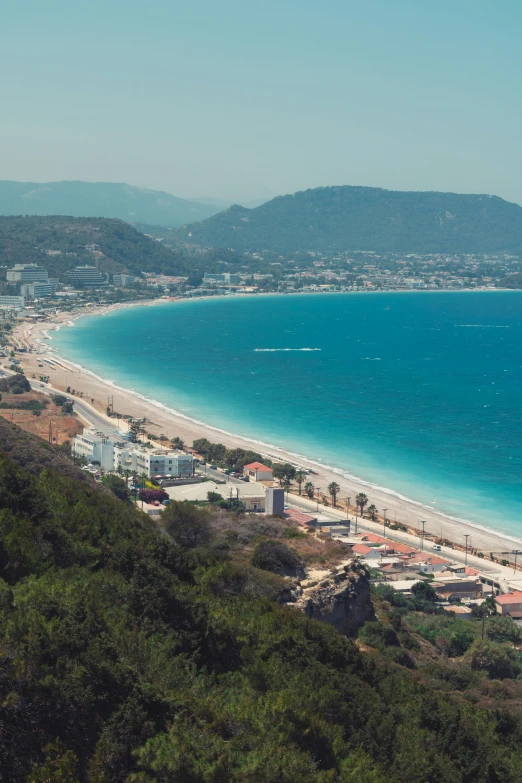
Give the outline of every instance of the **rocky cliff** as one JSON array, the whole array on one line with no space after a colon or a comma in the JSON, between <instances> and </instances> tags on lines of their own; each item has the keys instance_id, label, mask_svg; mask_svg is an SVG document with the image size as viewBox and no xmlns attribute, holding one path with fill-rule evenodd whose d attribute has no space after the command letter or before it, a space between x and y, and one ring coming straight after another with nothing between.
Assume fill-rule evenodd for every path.
<instances>
[{"instance_id":1,"label":"rocky cliff","mask_svg":"<svg viewBox=\"0 0 522 783\"><path fill-rule=\"evenodd\" d=\"M303 581L295 594L294 606L304 612L308 617L334 625L340 632L346 635L353 635L366 621L375 619L374 611L370 596L370 585L366 569L356 561L352 562L335 571L328 577L319 581Z\"/></svg>"}]
</instances>

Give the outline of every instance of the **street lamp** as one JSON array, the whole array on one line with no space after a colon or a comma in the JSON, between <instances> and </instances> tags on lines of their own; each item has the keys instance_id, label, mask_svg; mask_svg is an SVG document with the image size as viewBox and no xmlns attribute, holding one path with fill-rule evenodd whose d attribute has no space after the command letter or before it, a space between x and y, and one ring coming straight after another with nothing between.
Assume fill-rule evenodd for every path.
<instances>
[{"instance_id":1,"label":"street lamp","mask_svg":"<svg viewBox=\"0 0 522 783\"><path fill-rule=\"evenodd\" d=\"M386 516L387 508L384 508L383 511L383 529L384 537L386 537Z\"/></svg>"},{"instance_id":2,"label":"street lamp","mask_svg":"<svg viewBox=\"0 0 522 783\"><path fill-rule=\"evenodd\" d=\"M466 543L465 546L465 565L467 565L467 561L468 545L468 538L472 537L471 536L471 534L465 534Z\"/></svg>"},{"instance_id":3,"label":"street lamp","mask_svg":"<svg viewBox=\"0 0 522 783\"><path fill-rule=\"evenodd\" d=\"M320 487L315 487L316 493L316 510L318 514L319 502L319 495Z\"/></svg>"}]
</instances>

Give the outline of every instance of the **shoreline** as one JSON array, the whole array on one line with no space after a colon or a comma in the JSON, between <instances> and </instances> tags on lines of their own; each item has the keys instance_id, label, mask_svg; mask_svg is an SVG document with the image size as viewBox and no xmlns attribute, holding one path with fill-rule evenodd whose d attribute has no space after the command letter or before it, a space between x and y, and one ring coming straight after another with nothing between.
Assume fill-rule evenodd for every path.
<instances>
[{"instance_id":1,"label":"shoreline","mask_svg":"<svg viewBox=\"0 0 522 783\"><path fill-rule=\"evenodd\" d=\"M74 324L79 318L107 314L123 308L200 300L203 296L196 299L163 299L86 308L82 312L61 314L55 322L48 324L20 325L15 331L15 336L31 345L36 354L28 354L23 361L35 358L38 353L49 353L51 361L59 359L63 367L56 367L51 371L53 387L64 391L68 385L78 390L90 388L89 399L95 399L96 408L104 414L106 408L101 401L112 395L115 400L114 410L137 417L144 416L150 421L150 428L158 434L170 430L171 436L177 435L188 444L200 437L205 437L214 442L221 442L228 447L241 447L260 452L264 457L288 462L315 470L314 484L326 493L327 484L334 480L341 485L340 498L351 497L353 502L356 493L363 491L369 495L369 502L378 506L379 514L386 507L388 520L403 523L414 529L419 529L418 521L421 515L426 522L426 533L445 538L461 546L466 533L471 536L471 547L478 550L498 552L522 542L521 538L466 519L451 516L421 501L406 497L396 490L378 485L354 475L351 470L334 467L283 447L229 431L203 422L135 390L126 388L98 375L94 371L63 357L48 343L52 341L49 332ZM69 372L75 378L74 385L66 379ZM117 428L115 420L108 418L112 425ZM31 367L30 372L37 372L36 367Z\"/></svg>"}]
</instances>

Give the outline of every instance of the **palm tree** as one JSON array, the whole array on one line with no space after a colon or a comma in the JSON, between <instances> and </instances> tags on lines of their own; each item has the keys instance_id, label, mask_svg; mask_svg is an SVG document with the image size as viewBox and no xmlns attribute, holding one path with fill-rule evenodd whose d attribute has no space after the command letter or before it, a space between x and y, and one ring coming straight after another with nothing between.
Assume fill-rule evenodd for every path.
<instances>
[{"instance_id":1,"label":"palm tree","mask_svg":"<svg viewBox=\"0 0 522 783\"><path fill-rule=\"evenodd\" d=\"M307 482L304 487L305 492L310 500L314 498L315 489L314 486L312 482Z\"/></svg>"},{"instance_id":2,"label":"palm tree","mask_svg":"<svg viewBox=\"0 0 522 783\"><path fill-rule=\"evenodd\" d=\"M299 489L299 495L303 494L302 493L302 485L306 477L306 475L303 471L299 470L296 474L295 476L295 480L298 485Z\"/></svg>"},{"instance_id":3,"label":"palm tree","mask_svg":"<svg viewBox=\"0 0 522 783\"><path fill-rule=\"evenodd\" d=\"M373 504L371 504L368 508L367 510L371 517L372 521L374 521L377 513L377 507Z\"/></svg>"},{"instance_id":4,"label":"palm tree","mask_svg":"<svg viewBox=\"0 0 522 783\"><path fill-rule=\"evenodd\" d=\"M355 499L356 505L360 508L360 512L361 516L363 515L365 506L367 505L368 501L368 497L363 493L358 493Z\"/></svg>"},{"instance_id":5,"label":"palm tree","mask_svg":"<svg viewBox=\"0 0 522 783\"><path fill-rule=\"evenodd\" d=\"M335 482L331 482L328 486L328 492L330 495L332 499L332 504L334 508L336 507L336 503L337 495L340 490L340 486Z\"/></svg>"}]
</instances>

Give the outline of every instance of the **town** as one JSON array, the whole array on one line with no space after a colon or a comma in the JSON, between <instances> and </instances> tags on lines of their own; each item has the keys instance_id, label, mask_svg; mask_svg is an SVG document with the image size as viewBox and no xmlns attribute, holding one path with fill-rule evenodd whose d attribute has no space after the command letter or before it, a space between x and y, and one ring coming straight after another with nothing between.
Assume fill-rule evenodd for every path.
<instances>
[{"instance_id":1,"label":"town","mask_svg":"<svg viewBox=\"0 0 522 783\"><path fill-rule=\"evenodd\" d=\"M81 249L92 256L92 263L72 267L62 275L62 279L50 277L44 265L19 263L10 268L0 268L0 309L23 313L55 311L57 307L68 311L93 303L104 305L163 297L186 298L204 296L270 293L345 292L429 290L481 290L520 287L521 258L508 254L447 256L443 254L381 254L371 251L347 252L329 255L313 252L279 255L261 252L237 254L223 253L224 260L216 259L210 265L213 270L192 276L184 276L145 272L139 275L121 272L109 275L99 270L101 251L93 244ZM47 250L47 256L62 252Z\"/></svg>"},{"instance_id":2,"label":"town","mask_svg":"<svg viewBox=\"0 0 522 783\"><path fill-rule=\"evenodd\" d=\"M463 548L429 533L421 522L417 531L382 516L381 520L365 494L337 501L338 486L330 485L326 495L312 485L313 471L302 466L283 463L244 462L250 455L240 449L234 451L237 471L232 469L223 449L218 464L209 464L207 456L221 452L203 439L188 448L181 442L151 435L143 421L127 421L120 429L108 424L99 428L87 427L73 439L72 457L97 479L112 474L123 481L143 511L159 522L164 508L174 500L203 506L213 504L245 514L282 516L319 541L336 540L345 544L349 551L349 559L355 559L367 569L374 585L387 585L407 597L423 581L435 591L439 605L463 619L474 618L474 610L488 597L494 600L498 614L510 616L522 624L522 574L517 574L516 551L514 569L508 561L491 553L488 558L467 545ZM304 585L308 590L330 575L330 570L317 569Z\"/></svg>"}]
</instances>

